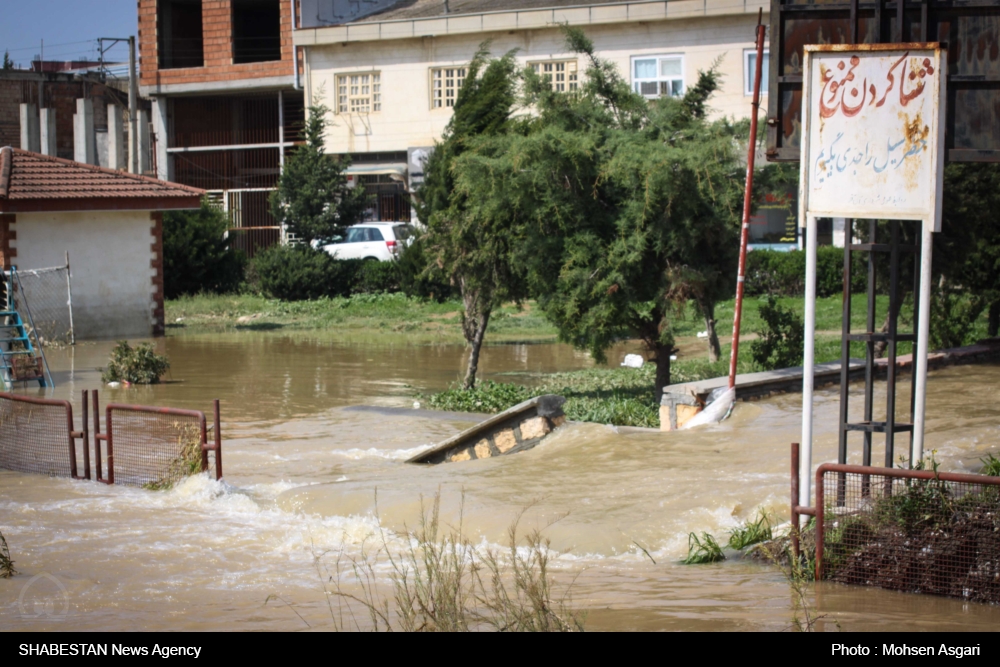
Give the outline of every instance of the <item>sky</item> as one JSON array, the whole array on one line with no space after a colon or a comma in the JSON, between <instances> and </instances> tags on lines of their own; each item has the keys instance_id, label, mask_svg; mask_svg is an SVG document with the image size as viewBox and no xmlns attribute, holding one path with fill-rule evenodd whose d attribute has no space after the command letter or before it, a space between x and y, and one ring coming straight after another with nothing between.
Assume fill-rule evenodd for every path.
<instances>
[{"instance_id":1,"label":"sky","mask_svg":"<svg viewBox=\"0 0 1000 667\"><path fill-rule=\"evenodd\" d=\"M0 53L9 50L11 59L27 68L34 57L40 53L42 39L45 43L45 60L73 60L86 56L94 60L98 60L97 37L126 37L137 34L137 0L0 0ZM112 59L127 60L127 46L120 45L107 55Z\"/></svg>"}]
</instances>

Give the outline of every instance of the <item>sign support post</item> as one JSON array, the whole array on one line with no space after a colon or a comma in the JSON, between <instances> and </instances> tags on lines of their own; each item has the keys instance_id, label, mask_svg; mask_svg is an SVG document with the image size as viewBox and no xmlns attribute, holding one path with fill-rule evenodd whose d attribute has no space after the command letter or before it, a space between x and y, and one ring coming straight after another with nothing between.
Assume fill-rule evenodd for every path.
<instances>
[{"instance_id":1,"label":"sign support post","mask_svg":"<svg viewBox=\"0 0 1000 667\"><path fill-rule=\"evenodd\" d=\"M863 45L808 45L804 47L802 115L802 146L799 221L806 226L806 264L802 435L799 474L799 504L810 507L813 456L815 336L817 267L817 218L825 217L864 219L912 220L921 222L920 281L913 370L915 375L913 424L899 426L913 429L911 466L922 459L925 424L933 232L940 230L943 180L946 92L946 52L937 42ZM847 426L871 434L897 428L895 417L887 414L884 422L868 421ZM869 341L884 339L884 334L868 331L849 339Z\"/></svg>"}]
</instances>

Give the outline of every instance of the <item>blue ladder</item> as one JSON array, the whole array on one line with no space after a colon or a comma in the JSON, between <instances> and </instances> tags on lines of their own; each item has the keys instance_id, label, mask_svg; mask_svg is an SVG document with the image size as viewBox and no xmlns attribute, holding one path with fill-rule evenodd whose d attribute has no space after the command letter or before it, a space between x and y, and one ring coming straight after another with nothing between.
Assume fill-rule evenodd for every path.
<instances>
[{"instance_id":1,"label":"blue ladder","mask_svg":"<svg viewBox=\"0 0 1000 667\"><path fill-rule=\"evenodd\" d=\"M17 382L38 381L40 387L52 387L53 384L41 346L33 329L30 312L15 267L11 268L5 275L6 299L6 308L0 311L0 375L5 389L12 389ZM15 283L19 291L28 317L29 331L16 308L13 296ZM22 367L26 364L30 366L27 370Z\"/></svg>"}]
</instances>

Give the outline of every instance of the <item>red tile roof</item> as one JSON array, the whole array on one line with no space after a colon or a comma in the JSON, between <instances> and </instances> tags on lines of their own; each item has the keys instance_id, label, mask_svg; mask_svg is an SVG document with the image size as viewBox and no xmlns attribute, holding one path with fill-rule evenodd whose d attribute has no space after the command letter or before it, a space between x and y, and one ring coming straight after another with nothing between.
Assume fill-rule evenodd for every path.
<instances>
[{"instance_id":1,"label":"red tile roof","mask_svg":"<svg viewBox=\"0 0 1000 667\"><path fill-rule=\"evenodd\" d=\"M187 208L197 208L204 191L191 187L108 169L4 146L0 151L0 212L60 210L153 210Z\"/></svg>"}]
</instances>

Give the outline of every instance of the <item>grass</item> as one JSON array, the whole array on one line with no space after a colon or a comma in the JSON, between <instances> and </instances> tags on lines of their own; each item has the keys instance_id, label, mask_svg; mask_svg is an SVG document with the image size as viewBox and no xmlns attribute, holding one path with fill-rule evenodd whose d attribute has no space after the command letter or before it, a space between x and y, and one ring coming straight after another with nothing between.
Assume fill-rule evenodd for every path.
<instances>
[{"instance_id":1,"label":"grass","mask_svg":"<svg viewBox=\"0 0 1000 667\"><path fill-rule=\"evenodd\" d=\"M310 301L287 302L254 295L204 295L188 296L165 302L168 335L233 331L259 331L280 330L284 333L297 332L329 331L422 334L441 342L462 343L461 320L462 304L458 301L437 302L408 297L400 293L388 294L360 294L349 297L326 298ZM554 340L556 333L530 302L519 308L512 304L499 309L491 318L490 340L526 339L535 340Z\"/></svg>"},{"instance_id":2,"label":"grass","mask_svg":"<svg viewBox=\"0 0 1000 667\"><path fill-rule=\"evenodd\" d=\"M687 557L682 560L682 564L701 564L717 562L725 560L725 556L721 548L713 536L707 532L703 532L700 540L694 532L691 532L688 539L689 544Z\"/></svg>"},{"instance_id":3,"label":"grass","mask_svg":"<svg viewBox=\"0 0 1000 667\"><path fill-rule=\"evenodd\" d=\"M727 547L737 550L742 550L750 546L771 540L773 535L771 519L767 512L761 509L753 519L749 519L730 531L730 536Z\"/></svg>"},{"instance_id":4,"label":"grass","mask_svg":"<svg viewBox=\"0 0 1000 667\"><path fill-rule=\"evenodd\" d=\"M19 572L14 567L14 562L11 558L9 548L5 538L0 532L0 578L11 578Z\"/></svg>"},{"instance_id":5,"label":"grass","mask_svg":"<svg viewBox=\"0 0 1000 667\"><path fill-rule=\"evenodd\" d=\"M168 469L161 478L143 484L142 488L154 491L171 489L177 482L202 471L203 460L200 425L194 424L188 424L174 423L173 427L177 432L178 444L180 448L179 454L171 463Z\"/></svg>"},{"instance_id":6,"label":"grass","mask_svg":"<svg viewBox=\"0 0 1000 667\"><path fill-rule=\"evenodd\" d=\"M996 457L991 453L981 460L983 466L979 474L996 477L1000 477L1000 458Z\"/></svg>"},{"instance_id":7,"label":"grass","mask_svg":"<svg viewBox=\"0 0 1000 667\"><path fill-rule=\"evenodd\" d=\"M568 590L561 596L556 595L549 572L549 542L536 530L523 539L519 538L517 518L509 527L507 549L475 548L462 534L461 522L456 529L443 531L439 515L440 497L437 493L429 512L422 506L420 526L407 534L408 547L395 554L384 533L380 532L380 542L374 551L364 550L359 558L338 558L332 572L323 570L320 557L316 559L317 574L322 582L334 582L333 590L327 593L339 602L328 601L330 614L336 630L360 630L364 619L366 628L378 631L428 632L432 631L459 632L486 630L505 632L559 632L583 630L583 618L569 608ZM390 586L380 583L387 565ZM353 579L357 584L349 591L343 581Z\"/></svg>"}]
</instances>

